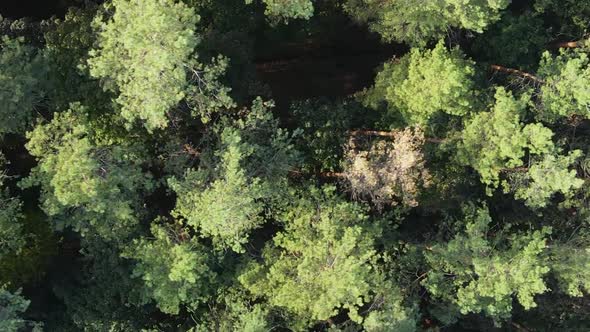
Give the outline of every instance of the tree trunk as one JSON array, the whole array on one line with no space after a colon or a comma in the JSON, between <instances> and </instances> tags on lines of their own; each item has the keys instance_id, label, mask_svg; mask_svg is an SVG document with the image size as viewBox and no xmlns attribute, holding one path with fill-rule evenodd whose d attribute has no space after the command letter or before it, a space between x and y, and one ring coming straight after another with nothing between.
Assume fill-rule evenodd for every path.
<instances>
[{"instance_id":1,"label":"tree trunk","mask_svg":"<svg viewBox=\"0 0 590 332\"><path fill-rule=\"evenodd\" d=\"M519 76L525 78L529 79L535 82L540 84L544 84L546 82L545 81L536 76L532 74L515 69L493 64L489 67L493 70L503 72L509 74L514 74Z\"/></svg>"},{"instance_id":2,"label":"tree trunk","mask_svg":"<svg viewBox=\"0 0 590 332\"><path fill-rule=\"evenodd\" d=\"M515 168L507 168L501 169L501 172L508 173L524 173L528 171L530 169L527 167L517 167Z\"/></svg>"},{"instance_id":3,"label":"tree trunk","mask_svg":"<svg viewBox=\"0 0 590 332\"><path fill-rule=\"evenodd\" d=\"M581 42L577 41L570 41L568 42L555 42L550 44L550 47L553 48L573 48L582 47Z\"/></svg>"},{"instance_id":4,"label":"tree trunk","mask_svg":"<svg viewBox=\"0 0 590 332\"><path fill-rule=\"evenodd\" d=\"M393 137L395 136L395 132L389 131L367 130L352 130L347 133L352 136L368 136L389 137ZM440 144L444 143L448 141L447 139L435 138L425 138L425 141L431 143Z\"/></svg>"}]
</instances>

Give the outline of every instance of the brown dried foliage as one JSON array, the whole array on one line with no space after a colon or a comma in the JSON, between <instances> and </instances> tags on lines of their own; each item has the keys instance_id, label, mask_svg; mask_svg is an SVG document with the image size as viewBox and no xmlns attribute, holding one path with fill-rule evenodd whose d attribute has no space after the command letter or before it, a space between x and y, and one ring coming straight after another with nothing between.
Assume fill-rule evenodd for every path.
<instances>
[{"instance_id":1,"label":"brown dried foliage","mask_svg":"<svg viewBox=\"0 0 590 332\"><path fill-rule=\"evenodd\" d=\"M360 149L358 139L352 136L346 147L343 176L355 199L370 200L379 207L386 205L394 205L401 204L408 207L414 207L418 205L417 199L420 189L428 187L431 181L431 176L425 166L424 156L422 150L425 140L423 130L407 128L403 130L394 131L390 138L377 140L369 144L369 149Z\"/></svg>"}]
</instances>

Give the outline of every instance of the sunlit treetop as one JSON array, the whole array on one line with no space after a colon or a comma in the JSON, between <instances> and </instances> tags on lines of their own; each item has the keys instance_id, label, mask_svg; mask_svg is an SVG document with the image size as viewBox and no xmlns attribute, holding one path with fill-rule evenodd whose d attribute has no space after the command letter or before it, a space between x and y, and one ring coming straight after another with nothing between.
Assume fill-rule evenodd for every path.
<instances>
[{"instance_id":1,"label":"sunlit treetop","mask_svg":"<svg viewBox=\"0 0 590 332\"><path fill-rule=\"evenodd\" d=\"M138 150L133 146L113 145L95 140L85 118L86 108L77 104L66 112L56 114L51 122L39 125L26 135L29 140L26 146L29 151L38 161L38 165L33 168L29 177L23 179L21 185L26 188L39 185L41 190L41 205L44 212L55 220L58 229L69 226L83 234L96 232L105 238L122 240L131 227L137 223L139 215L137 208L141 205L141 194L149 191L153 186L150 175L142 171Z\"/></svg>"},{"instance_id":2,"label":"sunlit treetop","mask_svg":"<svg viewBox=\"0 0 590 332\"><path fill-rule=\"evenodd\" d=\"M530 99L526 94L517 99L509 92L502 88L498 88L495 95L495 103L490 111L478 113L468 120L462 133L462 140L459 146L458 153L459 161L472 167L479 172L482 182L488 186L495 187L499 186L500 173L504 170L523 166L523 159L527 151L533 154L540 155L554 151L554 145L552 141L553 132L539 123L525 124L521 121Z\"/></svg>"},{"instance_id":3,"label":"sunlit treetop","mask_svg":"<svg viewBox=\"0 0 590 332\"><path fill-rule=\"evenodd\" d=\"M286 21L289 19L309 19L314 14L314 6L312 0L262 0L265 6L265 14L272 19L282 21ZM245 0L247 4L255 1L253 0Z\"/></svg>"},{"instance_id":4,"label":"sunlit treetop","mask_svg":"<svg viewBox=\"0 0 590 332\"><path fill-rule=\"evenodd\" d=\"M368 24L370 29L380 34L385 41L392 41L407 42L417 45L425 45L429 40L444 38L450 28L462 28L481 33L487 26L500 18L500 12L510 4L511 0L458 0L424 1L418 5L412 0L347 0L344 6L345 10L355 19Z\"/></svg>"},{"instance_id":5,"label":"sunlit treetop","mask_svg":"<svg viewBox=\"0 0 590 332\"><path fill-rule=\"evenodd\" d=\"M360 206L352 203L345 202L334 194L334 188L326 187L322 189L312 188L294 196L284 214L279 217L286 229L278 233L263 252L263 261L259 262L254 261L240 278L245 287L258 296L266 298L275 306L281 307L298 317L299 324L304 324L294 329L303 329L305 325L330 318L336 315L342 310L346 310L351 320L361 323L360 307L371 300L371 291L380 279L372 265L377 256L373 247L375 232L368 223L368 217Z\"/></svg>"},{"instance_id":6,"label":"sunlit treetop","mask_svg":"<svg viewBox=\"0 0 590 332\"><path fill-rule=\"evenodd\" d=\"M142 303L155 302L162 312L177 315L182 305L194 308L204 299L209 291L209 284L214 277L207 265L207 255L204 249L192 238L181 230L177 231L171 226L154 224L151 228L152 237L135 240L123 253L124 257L133 259L136 263L133 269L132 277L140 279L143 284L141 295Z\"/></svg>"},{"instance_id":7,"label":"sunlit treetop","mask_svg":"<svg viewBox=\"0 0 590 332\"><path fill-rule=\"evenodd\" d=\"M541 98L542 104L538 114L540 119L552 122L560 118L574 115L578 115L586 118L590 118L590 91L587 89L590 84L590 61L587 54L581 50L562 50L559 55L554 56L547 52L543 53L538 72L538 76L545 81L541 87Z\"/></svg>"},{"instance_id":8,"label":"sunlit treetop","mask_svg":"<svg viewBox=\"0 0 590 332\"><path fill-rule=\"evenodd\" d=\"M513 307L513 296L527 310L536 307L535 295L549 291L543 278L550 271L542 255L546 245L546 236L551 233L549 228L523 234L515 234L506 239L489 237L492 220L486 207L480 208L469 206L465 209L465 232L456 235L449 243L438 244L429 251L425 252L426 258L432 269L422 283L434 297L449 300L458 307L462 314L473 313L483 313L499 321L509 318Z\"/></svg>"},{"instance_id":9,"label":"sunlit treetop","mask_svg":"<svg viewBox=\"0 0 590 332\"><path fill-rule=\"evenodd\" d=\"M467 59L457 47L449 50L440 41L433 50L412 49L410 53L399 60L386 63L382 71L378 74L373 90L368 92L367 103L374 105L384 98L392 112L399 111L407 123L411 125L425 125L434 114L438 112L461 116L467 114L475 105L475 95L473 79L475 71L473 62Z\"/></svg>"},{"instance_id":10,"label":"sunlit treetop","mask_svg":"<svg viewBox=\"0 0 590 332\"><path fill-rule=\"evenodd\" d=\"M534 208L539 208L546 207L557 192L567 198L571 197L584 183L583 179L577 177L577 171L571 168L583 153L579 150L573 150L567 155L563 155L547 154L534 161L527 172L516 172L510 175L510 190L515 193L515 198L523 200L527 206Z\"/></svg>"},{"instance_id":11,"label":"sunlit treetop","mask_svg":"<svg viewBox=\"0 0 590 332\"><path fill-rule=\"evenodd\" d=\"M231 249L236 252L242 252L249 239L250 232L262 226L265 221L264 214L265 201L278 198L286 185L286 176L296 163L298 156L291 143L291 135L285 130L278 128L278 122L273 117L267 104L258 99L243 118L222 120L219 129L218 145L216 151L203 151L210 157L204 156L199 168L187 170L182 179L172 179L168 182L177 195L177 202L174 213L187 221L188 225L198 230L202 237L211 238L215 247L221 250Z\"/></svg>"},{"instance_id":12,"label":"sunlit treetop","mask_svg":"<svg viewBox=\"0 0 590 332\"><path fill-rule=\"evenodd\" d=\"M98 47L90 51L88 63L91 76L101 79L104 88L118 93L117 103L121 106L121 116L131 123L137 120L143 121L146 128L150 130L167 126L167 113L184 98L188 83L187 70L193 66L192 55L199 41L194 31L199 18L193 10L182 3L169 0L113 0L107 6L104 14L96 17L93 24L98 34Z\"/></svg>"}]
</instances>

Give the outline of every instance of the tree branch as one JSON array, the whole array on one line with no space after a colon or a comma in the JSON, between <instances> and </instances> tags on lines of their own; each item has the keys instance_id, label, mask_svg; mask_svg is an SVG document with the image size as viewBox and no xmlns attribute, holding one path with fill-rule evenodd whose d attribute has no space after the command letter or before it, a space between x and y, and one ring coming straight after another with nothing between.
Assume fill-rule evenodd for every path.
<instances>
[{"instance_id":1,"label":"tree branch","mask_svg":"<svg viewBox=\"0 0 590 332\"><path fill-rule=\"evenodd\" d=\"M503 72L508 74L512 74L529 79L540 84L544 84L546 82L545 81L534 75L523 71L498 65L493 64L489 66L492 70L497 71Z\"/></svg>"},{"instance_id":2,"label":"tree branch","mask_svg":"<svg viewBox=\"0 0 590 332\"><path fill-rule=\"evenodd\" d=\"M360 129L358 130L351 130L347 133L352 136L368 136L389 137L395 137L396 133L392 131L384 131L372 130ZM425 138L425 141L431 143L437 144L441 144L447 142L448 140L449 139L435 138Z\"/></svg>"}]
</instances>

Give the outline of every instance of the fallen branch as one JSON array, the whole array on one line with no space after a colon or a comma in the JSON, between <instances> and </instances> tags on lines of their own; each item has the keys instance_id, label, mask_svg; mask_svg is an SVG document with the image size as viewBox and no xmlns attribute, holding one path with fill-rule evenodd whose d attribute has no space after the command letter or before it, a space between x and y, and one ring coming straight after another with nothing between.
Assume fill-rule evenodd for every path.
<instances>
[{"instance_id":1,"label":"fallen branch","mask_svg":"<svg viewBox=\"0 0 590 332\"><path fill-rule=\"evenodd\" d=\"M397 132L389 131L367 130L352 130L347 133L352 136L368 136L389 137L395 137L396 133ZM431 143L440 144L444 143L448 141L447 139L435 138L425 138L425 141Z\"/></svg>"},{"instance_id":2,"label":"fallen branch","mask_svg":"<svg viewBox=\"0 0 590 332\"><path fill-rule=\"evenodd\" d=\"M491 70L502 72L509 74L512 74L529 79L536 82L540 84L544 84L546 82L545 81L534 75L523 71L494 64L490 66Z\"/></svg>"}]
</instances>

